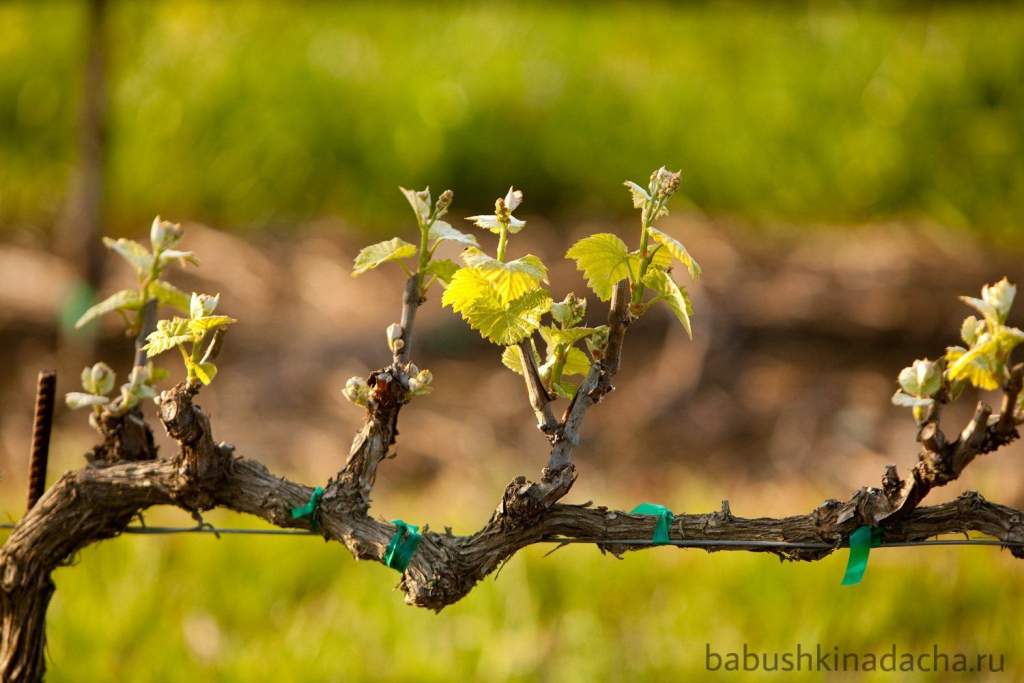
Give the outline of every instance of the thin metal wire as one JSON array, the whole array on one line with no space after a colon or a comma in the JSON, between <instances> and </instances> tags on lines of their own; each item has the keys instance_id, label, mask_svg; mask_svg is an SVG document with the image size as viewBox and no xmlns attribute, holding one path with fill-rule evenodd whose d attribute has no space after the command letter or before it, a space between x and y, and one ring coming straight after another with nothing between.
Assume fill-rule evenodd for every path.
<instances>
[{"instance_id":1,"label":"thin metal wire","mask_svg":"<svg viewBox=\"0 0 1024 683\"><path fill-rule=\"evenodd\" d=\"M610 546L645 546L666 545L685 548L727 547L781 549L832 550L850 547L846 543L836 545L824 543L726 539L672 539L665 543L656 543L651 539L608 539L593 537L575 537L551 536L540 539L540 543L569 544L600 544ZM206 525L193 527L143 526L128 526L122 533L141 535L196 534L279 536L320 536L321 534L306 530L227 528L222 528ZM903 541L884 543L872 549L884 548L959 546L1024 547L1024 542L1004 541L994 539L965 538L961 539L937 539L918 541ZM0 530L12 530L16 525L11 523L0 524Z\"/></svg>"}]
</instances>

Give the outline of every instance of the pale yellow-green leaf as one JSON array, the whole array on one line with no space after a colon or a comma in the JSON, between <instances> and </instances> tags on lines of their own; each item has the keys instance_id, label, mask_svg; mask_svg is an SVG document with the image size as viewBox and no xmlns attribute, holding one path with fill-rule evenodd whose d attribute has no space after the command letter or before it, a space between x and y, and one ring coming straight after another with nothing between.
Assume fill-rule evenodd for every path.
<instances>
[{"instance_id":1,"label":"pale yellow-green leaf","mask_svg":"<svg viewBox=\"0 0 1024 683\"><path fill-rule=\"evenodd\" d=\"M1005 277L997 283L990 285L984 285L982 292L982 297L985 302L994 308L1001 322L1005 322L1009 311L1013 303L1016 292L1016 287L1010 283Z\"/></svg>"},{"instance_id":2,"label":"pale yellow-green leaf","mask_svg":"<svg viewBox=\"0 0 1024 683\"><path fill-rule=\"evenodd\" d=\"M102 405L109 403L109 398L88 393L80 392L68 392L65 397L66 405L73 410L85 407L90 407Z\"/></svg>"},{"instance_id":3,"label":"pale yellow-green leaf","mask_svg":"<svg viewBox=\"0 0 1024 683\"><path fill-rule=\"evenodd\" d=\"M159 253L159 264L161 269L169 263L176 260L181 267L188 265L198 266L200 264L199 260L192 251L186 251L169 249Z\"/></svg>"},{"instance_id":4,"label":"pale yellow-green leaf","mask_svg":"<svg viewBox=\"0 0 1024 683\"><path fill-rule=\"evenodd\" d=\"M206 332L221 327L225 327L238 321L226 315L214 315L200 318L190 319L188 322L188 329L192 334L195 339L199 339Z\"/></svg>"},{"instance_id":5,"label":"pale yellow-green leaf","mask_svg":"<svg viewBox=\"0 0 1024 683\"><path fill-rule=\"evenodd\" d=\"M594 328L577 327L562 329L551 326L542 326L539 331L546 344L550 349L559 344L572 345L594 333Z\"/></svg>"},{"instance_id":6,"label":"pale yellow-green leaf","mask_svg":"<svg viewBox=\"0 0 1024 683\"><path fill-rule=\"evenodd\" d=\"M115 240L108 237L103 237L103 244L108 248L114 251L121 256L127 261L140 273L146 273L152 268L153 262L153 256L144 246L133 240L121 238Z\"/></svg>"},{"instance_id":7,"label":"pale yellow-green leaf","mask_svg":"<svg viewBox=\"0 0 1024 683\"><path fill-rule=\"evenodd\" d=\"M150 284L150 294L161 303L176 309L184 313L188 313L190 305L190 295L171 284L162 280L156 280Z\"/></svg>"},{"instance_id":8,"label":"pale yellow-green leaf","mask_svg":"<svg viewBox=\"0 0 1024 683\"><path fill-rule=\"evenodd\" d=\"M428 239L435 248L441 241L452 241L463 245L476 247L479 244L475 235L464 233L456 229L446 222L441 220L437 220L431 225L428 235Z\"/></svg>"},{"instance_id":9,"label":"pale yellow-green leaf","mask_svg":"<svg viewBox=\"0 0 1024 683\"><path fill-rule=\"evenodd\" d=\"M650 195L648 191L638 184L632 181L625 181L624 185L629 189L631 196L634 208L643 208L646 202L650 200Z\"/></svg>"},{"instance_id":10,"label":"pale yellow-green leaf","mask_svg":"<svg viewBox=\"0 0 1024 683\"><path fill-rule=\"evenodd\" d=\"M482 298L489 297L497 298L497 294L493 292L493 285L476 270L469 268L460 268L453 276L442 296L442 305L451 306L455 312L461 314L477 300Z\"/></svg>"},{"instance_id":11,"label":"pale yellow-green leaf","mask_svg":"<svg viewBox=\"0 0 1024 683\"><path fill-rule=\"evenodd\" d=\"M453 276L459 270L460 266L450 259L431 260L427 265L426 270L426 274L435 276L437 279L446 284L450 283Z\"/></svg>"},{"instance_id":12,"label":"pale yellow-green leaf","mask_svg":"<svg viewBox=\"0 0 1024 683\"><path fill-rule=\"evenodd\" d=\"M157 322L157 329L148 335L145 349L149 359L178 345L194 341L194 337L188 330L189 320L177 317L170 320L162 320Z\"/></svg>"},{"instance_id":13,"label":"pale yellow-green leaf","mask_svg":"<svg viewBox=\"0 0 1024 683\"><path fill-rule=\"evenodd\" d=\"M688 335L692 340L692 329L690 320L693 310L685 289L678 286L665 271L649 269L644 279L644 284L659 295L659 298L663 299L683 326Z\"/></svg>"},{"instance_id":14,"label":"pale yellow-green leaf","mask_svg":"<svg viewBox=\"0 0 1024 683\"><path fill-rule=\"evenodd\" d=\"M894 405L902 407L926 407L930 406L934 403L934 399L930 398L923 398L912 396L901 391L897 391L893 396L891 400Z\"/></svg>"},{"instance_id":15,"label":"pale yellow-green leaf","mask_svg":"<svg viewBox=\"0 0 1024 683\"><path fill-rule=\"evenodd\" d=\"M475 248L471 247L463 251L462 258L467 267L476 271L493 285L496 292L503 302L508 302L518 298L526 293L537 289L541 283L547 281L547 269L537 256L529 254L509 262L502 262Z\"/></svg>"},{"instance_id":16,"label":"pale yellow-green leaf","mask_svg":"<svg viewBox=\"0 0 1024 683\"><path fill-rule=\"evenodd\" d=\"M541 316L550 309L551 297L545 290L535 289L509 302L502 300L493 284L475 269L465 268L457 272L442 298L442 302L460 314L466 322L486 339L494 343L507 346L517 343L534 332L539 325Z\"/></svg>"},{"instance_id":17,"label":"pale yellow-green leaf","mask_svg":"<svg viewBox=\"0 0 1024 683\"><path fill-rule=\"evenodd\" d=\"M990 324L994 326L1002 322L999 312L994 306L983 300L971 297L961 296L960 300L979 311Z\"/></svg>"},{"instance_id":18,"label":"pale yellow-green leaf","mask_svg":"<svg viewBox=\"0 0 1024 683\"><path fill-rule=\"evenodd\" d=\"M995 363L991 356L985 352L985 345L981 345L968 350L957 347L952 347L947 350L946 358L948 363L947 376L952 381L969 381L973 386L986 390L993 390L998 388L1000 384Z\"/></svg>"},{"instance_id":19,"label":"pale yellow-green leaf","mask_svg":"<svg viewBox=\"0 0 1024 683\"><path fill-rule=\"evenodd\" d=\"M912 366L904 368L898 376L898 381L903 391L912 396L923 397L933 396L941 388L942 376L937 365L927 359L915 360Z\"/></svg>"},{"instance_id":20,"label":"pale yellow-green leaf","mask_svg":"<svg viewBox=\"0 0 1024 683\"><path fill-rule=\"evenodd\" d=\"M608 301L611 297L613 288L616 283L631 276L629 264L630 254L626 245L619 237L610 233L599 233L582 239L575 243L566 253L566 257L575 261L578 270L582 271L589 286L601 300ZM636 268L631 275L636 276Z\"/></svg>"},{"instance_id":21,"label":"pale yellow-green leaf","mask_svg":"<svg viewBox=\"0 0 1024 683\"><path fill-rule=\"evenodd\" d=\"M961 329L961 338L968 346L972 346L977 343L979 337L985 332L986 326L984 321L978 319L973 315L966 318L963 323Z\"/></svg>"},{"instance_id":22,"label":"pale yellow-green leaf","mask_svg":"<svg viewBox=\"0 0 1024 683\"><path fill-rule=\"evenodd\" d=\"M507 346L502 350L501 360L502 364L509 369L520 375L524 374L522 363L522 359L520 350L518 346Z\"/></svg>"},{"instance_id":23,"label":"pale yellow-green leaf","mask_svg":"<svg viewBox=\"0 0 1024 683\"><path fill-rule=\"evenodd\" d=\"M76 322L75 327L80 328L105 314L119 310L126 311L139 309L144 304L138 290L122 290L113 294L106 299L89 308Z\"/></svg>"},{"instance_id":24,"label":"pale yellow-green leaf","mask_svg":"<svg viewBox=\"0 0 1024 683\"><path fill-rule=\"evenodd\" d=\"M417 247L397 237L390 240L380 242L363 248L355 258L354 263L353 276L357 276L375 268L386 262L411 257L417 253Z\"/></svg>"},{"instance_id":25,"label":"pale yellow-green leaf","mask_svg":"<svg viewBox=\"0 0 1024 683\"><path fill-rule=\"evenodd\" d=\"M415 191L400 187L399 189L406 198L410 205L413 209L420 223L424 222L429 218L431 211L431 195L429 187L419 191Z\"/></svg>"},{"instance_id":26,"label":"pale yellow-green leaf","mask_svg":"<svg viewBox=\"0 0 1024 683\"><path fill-rule=\"evenodd\" d=\"M200 381L205 385L209 385L213 380L217 373L217 367L211 362L202 363L194 364L192 368L193 372Z\"/></svg>"},{"instance_id":27,"label":"pale yellow-green leaf","mask_svg":"<svg viewBox=\"0 0 1024 683\"><path fill-rule=\"evenodd\" d=\"M565 364L562 372L563 376L580 375L585 375L589 372L591 365L591 361L583 351L576 347L571 347L568 351Z\"/></svg>"},{"instance_id":28,"label":"pale yellow-green leaf","mask_svg":"<svg viewBox=\"0 0 1024 683\"><path fill-rule=\"evenodd\" d=\"M648 232L649 236L662 245L662 250L659 251L665 250L670 256L680 261L687 269L692 279L696 280L700 278L701 274L701 269L698 263L692 257L686 249L683 244L665 233L654 227L649 227Z\"/></svg>"}]
</instances>

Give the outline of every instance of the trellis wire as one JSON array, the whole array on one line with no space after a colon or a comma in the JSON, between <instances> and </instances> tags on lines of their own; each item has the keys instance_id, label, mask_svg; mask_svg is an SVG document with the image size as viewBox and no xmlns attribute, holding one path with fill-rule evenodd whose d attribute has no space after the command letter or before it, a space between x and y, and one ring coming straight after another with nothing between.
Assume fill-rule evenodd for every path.
<instances>
[{"instance_id":1,"label":"trellis wire","mask_svg":"<svg viewBox=\"0 0 1024 683\"><path fill-rule=\"evenodd\" d=\"M650 539L607 539L592 537L576 537L550 536L539 539L539 543L570 544L596 544L610 546L626 546L641 547L663 545L686 548L726 547L807 550L830 550L848 548L848 543L837 544L758 540L716 539L671 539L666 543L656 543ZM205 525L192 527L144 526L128 526L122 532L127 534L146 535L193 534L275 536L321 536L321 534L306 530L231 528L222 528ZM874 548L888 548L954 546L1024 547L1024 542L1004 541L993 539L965 538L961 539L936 539L916 541L903 541L884 543ZM16 525L11 523L0 524L0 530L12 530Z\"/></svg>"}]
</instances>

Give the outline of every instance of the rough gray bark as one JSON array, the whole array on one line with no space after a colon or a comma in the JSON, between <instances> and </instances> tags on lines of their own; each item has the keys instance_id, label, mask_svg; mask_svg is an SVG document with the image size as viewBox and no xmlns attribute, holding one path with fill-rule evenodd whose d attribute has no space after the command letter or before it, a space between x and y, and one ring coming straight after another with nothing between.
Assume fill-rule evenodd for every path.
<instances>
[{"instance_id":1,"label":"rough gray bark","mask_svg":"<svg viewBox=\"0 0 1024 683\"><path fill-rule=\"evenodd\" d=\"M233 446L215 441L208 416L193 402L200 388L183 384L162 393L159 400L159 418L179 449L171 458L132 461L115 452L108 460L63 475L21 520L0 550L0 674L5 681L37 681L44 675L45 613L54 589L50 573L86 545L120 534L138 513L153 505L174 505L196 514L218 506L251 514L279 527L311 529L312 519L292 519L291 510L309 501L312 488L272 474L264 465L235 454ZM844 502L829 500L807 514L781 518L745 518L732 515L726 503L718 512L675 515L670 530L671 539L707 541L707 551L739 549L773 553L784 559L809 561L828 556L861 524L883 526L887 542L914 541L945 533L979 532L1011 544L1024 543L1024 512L988 502L975 492L934 507L918 507L927 492L957 478L971 460L1017 438L1020 419L1015 408L1024 368L1016 367L1008 381L1002 414L996 417L984 403L958 438L948 442L939 429L937 417L921 430L922 452L908 482L901 481L893 465L885 471L881 488L863 487ZM553 430L542 430L551 444L548 460L537 483L518 476L506 488L491 517L477 533L465 536L423 530L423 539L399 583L408 604L439 610L460 599L522 547L547 540L580 539L615 554L638 549L627 541L653 535L655 519L589 504L573 505L559 503L577 478L572 456L586 412L612 391L629 320L629 288L621 282L614 292L609 313L609 342ZM327 486L316 515L319 531L327 540L340 542L358 559L381 561L396 527L369 516L370 496L378 467L396 440L399 411L408 400L408 357L397 354L392 365L369 376L371 391L365 424L355 437L345 466ZM714 545L714 541L749 540L828 544L830 548L758 548ZM403 338L409 344L414 313L403 311ZM404 309L417 307L420 299L405 296ZM1024 547L1013 546L1013 555L1024 558Z\"/></svg>"}]
</instances>

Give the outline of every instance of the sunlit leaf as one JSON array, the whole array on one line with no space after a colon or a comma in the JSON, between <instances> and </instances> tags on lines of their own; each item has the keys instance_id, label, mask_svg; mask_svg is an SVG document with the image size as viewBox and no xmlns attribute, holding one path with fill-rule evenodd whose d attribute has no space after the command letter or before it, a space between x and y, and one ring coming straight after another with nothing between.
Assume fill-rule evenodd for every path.
<instances>
[{"instance_id":1,"label":"sunlit leaf","mask_svg":"<svg viewBox=\"0 0 1024 683\"><path fill-rule=\"evenodd\" d=\"M192 370L196 377L205 385L209 385L213 380L217 373L217 367L211 362L194 364Z\"/></svg>"},{"instance_id":2,"label":"sunlit leaf","mask_svg":"<svg viewBox=\"0 0 1024 683\"><path fill-rule=\"evenodd\" d=\"M575 243L566 253L566 257L576 261L577 269L582 271L589 286L601 300L608 301L611 297L613 288L616 283L630 276L629 259L629 250L623 241L612 233L599 233L582 239Z\"/></svg>"},{"instance_id":3,"label":"sunlit leaf","mask_svg":"<svg viewBox=\"0 0 1024 683\"><path fill-rule=\"evenodd\" d=\"M538 257L529 254L520 258L506 262L500 261L471 246L463 252L462 258L467 267L476 271L491 283L503 302L508 302L536 289L541 283L547 281L547 269Z\"/></svg>"},{"instance_id":4,"label":"sunlit leaf","mask_svg":"<svg viewBox=\"0 0 1024 683\"><path fill-rule=\"evenodd\" d=\"M431 225L428 235L428 239L432 244L432 248L442 241L452 241L463 245L477 247L478 243L477 239L474 235L461 232L453 227L445 221L437 220Z\"/></svg>"},{"instance_id":5,"label":"sunlit leaf","mask_svg":"<svg viewBox=\"0 0 1024 683\"><path fill-rule=\"evenodd\" d=\"M66 405L72 409L102 405L109 403L110 399L105 396L101 396L82 392L68 392L65 397Z\"/></svg>"},{"instance_id":6,"label":"sunlit leaf","mask_svg":"<svg viewBox=\"0 0 1024 683\"><path fill-rule=\"evenodd\" d=\"M450 259L439 259L437 260L431 260L426 267L426 274L435 276L445 284L450 283L453 276L459 270L460 266Z\"/></svg>"},{"instance_id":7,"label":"sunlit leaf","mask_svg":"<svg viewBox=\"0 0 1024 683\"><path fill-rule=\"evenodd\" d=\"M420 223L424 222L429 218L431 211L431 194L429 188L419 191L410 190L400 187L399 189L404 195L417 216Z\"/></svg>"},{"instance_id":8,"label":"sunlit leaf","mask_svg":"<svg viewBox=\"0 0 1024 683\"><path fill-rule=\"evenodd\" d=\"M138 291L125 289L117 292L86 310L76 323L75 327L80 328L105 314L119 310L123 311L138 310L144 303Z\"/></svg>"},{"instance_id":9,"label":"sunlit leaf","mask_svg":"<svg viewBox=\"0 0 1024 683\"><path fill-rule=\"evenodd\" d=\"M648 227L648 234L655 240L660 243L670 256L680 261L687 269L692 279L696 280L700 278L701 274L701 269L699 265L691 256L682 243L654 227Z\"/></svg>"},{"instance_id":10,"label":"sunlit leaf","mask_svg":"<svg viewBox=\"0 0 1024 683\"><path fill-rule=\"evenodd\" d=\"M666 303L683 326L692 340L692 330L690 316L694 313L685 289L678 286L666 272L659 270L648 270L643 283L657 293Z\"/></svg>"},{"instance_id":11,"label":"sunlit leaf","mask_svg":"<svg viewBox=\"0 0 1024 683\"><path fill-rule=\"evenodd\" d=\"M934 404L934 399L930 398L922 398L906 394L901 391L897 391L891 399L893 404L902 407L927 407Z\"/></svg>"},{"instance_id":12,"label":"sunlit leaf","mask_svg":"<svg viewBox=\"0 0 1024 683\"><path fill-rule=\"evenodd\" d=\"M506 346L515 344L532 334L539 326L541 316L550 309L551 297L544 289L535 289L509 302L503 301L494 285L475 268L463 268L456 273L442 298L443 304L451 306L473 328L489 341Z\"/></svg>"},{"instance_id":13,"label":"sunlit leaf","mask_svg":"<svg viewBox=\"0 0 1024 683\"><path fill-rule=\"evenodd\" d=\"M932 396L941 388L942 376L937 365L931 361L925 359L921 360L915 360L912 366L904 368L898 376L898 381L903 391L912 396L925 397Z\"/></svg>"},{"instance_id":14,"label":"sunlit leaf","mask_svg":"<svg viewBox=\"0 0 1024 683\"><path fill-rule=\"evenodd\" d=\"M354 260L353 276L357 276L375 268L386 262L413 256L417 253L417 247L397 237L392 239L371 245L361 250Z\"/></svg>"},{"instance_id":15,"label":"sunlit leaf","mask_svg":"<svg viewBox=\"0 0 1024 683\"><path fill-rule=\"evenodd\" d=\"M153 262L153 256L144 246L133 240L121 238L115 240L108 237L103 237L103 244L108 248L114 251L121 256L127 261L140 273L147 273L152 268Z\"/></svg>"},{"instance_id":16,"label":"sunlit leaf","mask_svg":"<svg viewBox=\"0 0 1024 683\"><path fill-rule=\"evenodd\" d=\"M594 333L594 328L577 327L561 329L553 326L542 326L539 331L546 344L551 347L561 344L572 345Z\"/></svg>"},{"instance_id":17,"label":"sunlit leaf","mask_svg":"<svg viewBox=\"0 0 1024 683\"><path fill-rule=\"evenodd\" d=\"M156 280L150 284L150 294L162 304L172 307L184 313L188 313L190 306L190 295L171 284L162 280Z\"/></svg>"},{"instance_id":18,"label":"sunlit leaf","mask_svg":"<svg viewBox=\"0 0 1024 683\"><path fill-rule=\"evenodd\" d=\"M632 181L625 181L624 185L629 189L631 196L634 208L643 208L646 202L650 200L650 194L645 188Z\"/></svg>"}]
</instances>

